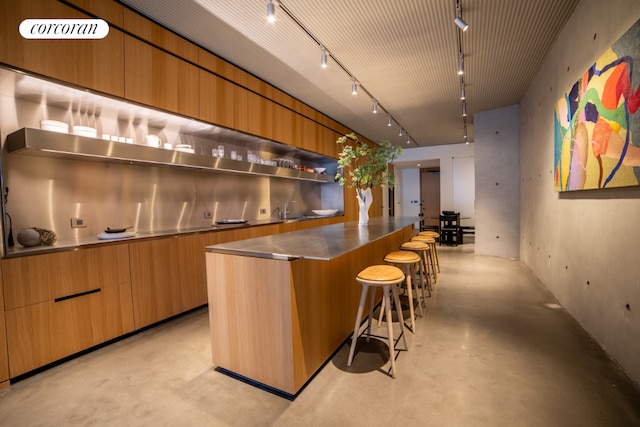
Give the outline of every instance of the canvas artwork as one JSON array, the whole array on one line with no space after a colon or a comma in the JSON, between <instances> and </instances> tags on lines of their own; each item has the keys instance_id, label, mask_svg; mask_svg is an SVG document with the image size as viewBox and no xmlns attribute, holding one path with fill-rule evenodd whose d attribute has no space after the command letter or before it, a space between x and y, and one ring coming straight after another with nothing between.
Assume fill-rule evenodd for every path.
<instances>
[{"instance_id":1,"label":"canvas artwork","mask_svg":"<svg viewBox=\"0 0 640 427\"><path fill-rule=\"evenodd\" d=\"M640 19L594 63L556 104L554 112L554 145L555 191L568 191L629 186L640 184L640 117L637 113L640 102L640 88L637 69L634 75L634 64L640 64Z\"/></svg>"}]
</instances>

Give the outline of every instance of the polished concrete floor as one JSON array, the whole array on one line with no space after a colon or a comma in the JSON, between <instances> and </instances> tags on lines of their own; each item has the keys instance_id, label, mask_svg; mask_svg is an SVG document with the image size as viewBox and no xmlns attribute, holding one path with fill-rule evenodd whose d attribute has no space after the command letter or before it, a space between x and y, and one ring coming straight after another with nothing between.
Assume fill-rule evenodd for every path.
<instances>
[{"instance_id":1,"label":"polished concrete floor","mask_svg":"<svg viewBox=\"0 0 640 427\"><path fill-rule=\"evenodd\" d=\"M388 361L381 357L385 349L380 342L359 340L353 366L346 368L349 345L345 344L293 402L220 374L211 366L207 310L197 311L13 384L8 390L0 392L0 426L360 426L369 425L446 426L640 426L640 390L583 331L519 261L473 255L473 244L440 249L441 275L424 317L418 319L416 335L408 333L409 351L401 352L397 360L398 379L387 376Z\"/></svg>"}]
</instances>

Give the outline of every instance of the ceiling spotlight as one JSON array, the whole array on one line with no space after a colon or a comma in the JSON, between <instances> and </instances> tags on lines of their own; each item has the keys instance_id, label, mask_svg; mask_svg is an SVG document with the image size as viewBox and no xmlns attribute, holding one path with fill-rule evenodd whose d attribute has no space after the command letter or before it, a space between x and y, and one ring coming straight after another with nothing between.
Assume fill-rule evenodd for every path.
<instances>
[{"instance_id":1,"label":"ceiling spotlight","mask_svg":"<svg viewBox=\"0 0 640 427\"><path fill-rule=\"evenodd\" d=\"M462 51L460 51L459 54L459 64L458 73L459 75L463 75L464 73L464 59Z\"/></svg>"},{"instance_id":2,"label":"ceiling spotlight","mask_svg":"<svg viewBox=\"0 0 640 427\"><path fill-rule=\"evenodd\" d=\"M464 101L462 104L462 116L465 117L467 116L466 105L466 104Z\"/></svg>"},{"instance_id":3,"label":"ceiling spotlight","mask_svg":"<svg viewBox=\"0 0 640 427\"><path fill-rule=\"evenodd\" d=\"M390 126L388 127L392 126L392 119L390 114L388 114L387 121L387 126Z\"/></svg>"},{"instance_id":4,"label":"ceiling spotlight","mask_svg":"<svg viewBox=\"0 0 640 427\"><path fill-rule=\"evenodd\" d=\"M462 82L461 89L461 95L460 99L463 100L465 100L466 99L465 94L465 89L464 82Z\"/></svg>"},{"instance_id":5,"label":"ceiling spotlight","mask_svg":"<svg viewBox=\"0 0 640 427\"><path fill-rule=\"evenodd\" d=\"M321 64L322 68L327 68L327 55L326 50L323 46L322 48L321 60Z\"/></svg>"},{"instance_id":6,"label":"ceiling spotlight","mask_svg":"<svg viewBox=\"0 0 640 427\"><path fill-rule=\"evenodd\" d=\"M355 78L354 78L352 82L352 94L355 95L357 94L357 84Z\"/></svg>"},{"instance_id":7,"label":"ceiling spotlight","mask_svg":"<svg viewBox=\"0 0 640 427\"><path fill-rule=\"evenodd\" d=\"M397 135L402 136L403 136L403 131L402 127L399 127L399 134Z\"/></svg>"},{"instance_id":8,"label":"ceiling spotlight","mask_svg":"<svg viewBox=\"0 0 640 427\"><path fill-rule=\"evenodd\" d=\"M467 23L459 17L456 17L454 20L455 24L463 31L466 31L468 28L469 27Z\"/></svg>"},{"instance_id":9,"label":"ceiling spotlight","mask_svg":"<svg viewBox=\"0 0 640 427\"><path fill-rule=\"evenodd\" d=\"M271 0L269 0L268 4L267 5L267 16L268 22L274 22L275 20L275 7Z\"/></svg>"},{"instance_id":10,"label":"ceiling spotlight","mask_svg":"<svg viewBox=\"0 0 640 427\"><path fill-rule=\"evenodd\" d=\"M374 114L377 113L377 102L374 98L373 101L373 106L372 111Z\"/></svg>"},{"instance_id":11,"label":"ceiling spotlight","mask_svg":"<svg viewBox=\"0 0 640 427\"><path fill-rule=\"evenodd\" d=\"M411 142L410 136L408 134L407 140L407 144L410 144Z\"/></svg>"},{"instance_id":12,"label":"ceiling spotlight","mask_svg":"<svg viewBox=\"0 0 640 427\"><path fill-rule=\"evenodd\" d=\"M464 131L463 135L465 143L467 144L469 143L467 133L467 129L465 125L464 130Z\"/></svg>"}]
</instances>

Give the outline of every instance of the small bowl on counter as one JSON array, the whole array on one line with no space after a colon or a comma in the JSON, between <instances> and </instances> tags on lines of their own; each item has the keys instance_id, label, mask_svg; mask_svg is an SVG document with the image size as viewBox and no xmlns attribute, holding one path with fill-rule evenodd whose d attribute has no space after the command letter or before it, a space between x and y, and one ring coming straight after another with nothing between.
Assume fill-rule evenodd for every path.
<instances>
[{"instance_id":1,"label":"small bowl on counter","mask_svg":"<svg viewBox=\"0 0 640 427\"><path fill-rule=\"evenodd\" d=\"M313 213L319 216L328 216L335 215L338 211L338 209L321 209L317 210L312 210Z\"/></svg>"}]
</instances>

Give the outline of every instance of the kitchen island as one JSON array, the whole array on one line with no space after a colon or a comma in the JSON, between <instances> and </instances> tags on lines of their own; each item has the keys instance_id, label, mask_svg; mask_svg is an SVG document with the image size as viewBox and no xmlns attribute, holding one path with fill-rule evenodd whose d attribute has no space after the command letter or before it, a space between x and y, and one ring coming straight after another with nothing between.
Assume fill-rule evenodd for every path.
<instances>
[{"instance_id":1,"label":"kitchen island","mask_svg":"<svg viewBox=\"0 0 640 427\"><path fill-rule=\"evenodd\" d=\"M368 226L360 226L355 222L342 223L206 247L206 264L209 311L213 363L217 368L270 389L286 397L294 397L300 390L352 333L361 290L355 279L356 274L368 265L381 263L385 254L397 248L414 234L414 224L420 220L414 217L372 218Z\"/></svg>"}]
</instances>

